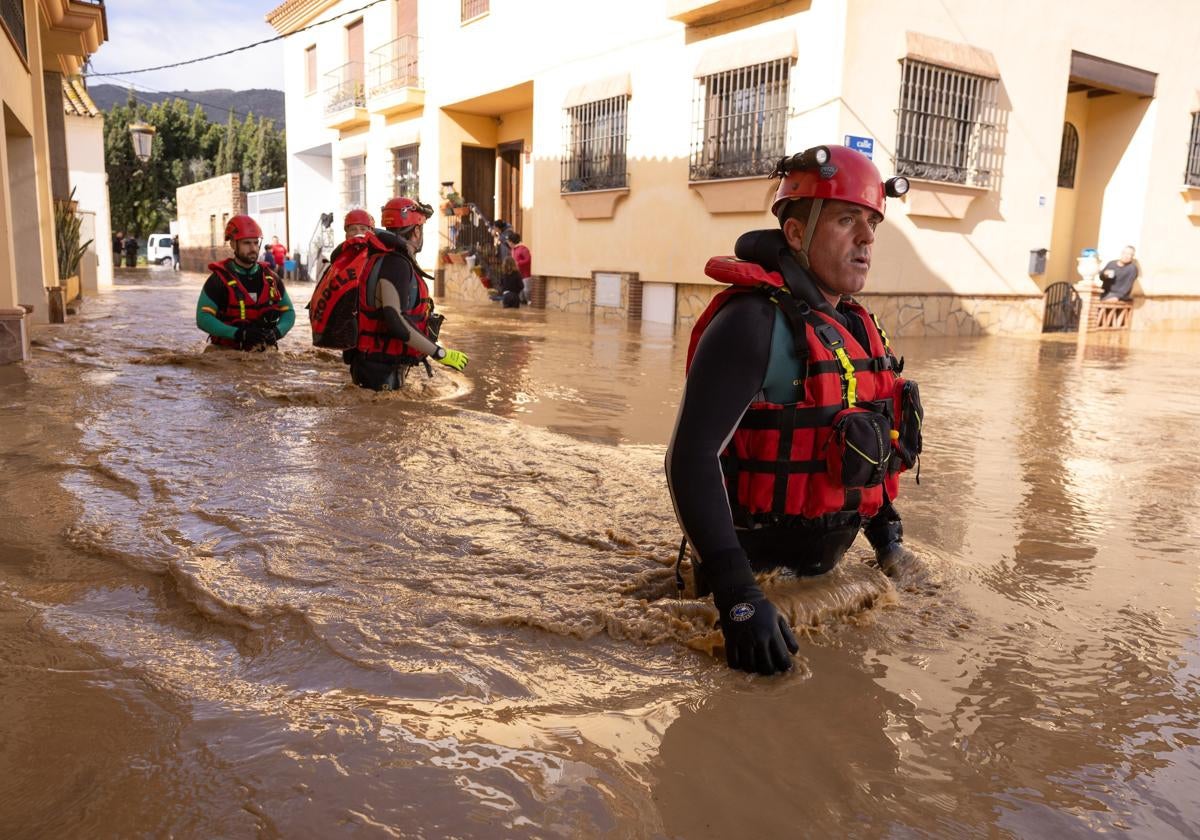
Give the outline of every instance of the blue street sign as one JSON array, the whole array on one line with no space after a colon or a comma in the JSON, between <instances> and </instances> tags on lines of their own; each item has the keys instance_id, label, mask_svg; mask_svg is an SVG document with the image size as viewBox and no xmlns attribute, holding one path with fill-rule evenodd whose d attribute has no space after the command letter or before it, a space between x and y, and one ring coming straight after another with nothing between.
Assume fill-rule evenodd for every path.
<instances>
[{"instance_id":1,"label":"blue street sign","mask_svg":"<svg viewBox=\"0 0 1200 840\"><path fill-rule=\"evenodd\" d=\"M849 135L845 135L844 144L845 146L860 152L873 160L873 154L874 142L873 138Z\"/></svg>"}]
</instances>

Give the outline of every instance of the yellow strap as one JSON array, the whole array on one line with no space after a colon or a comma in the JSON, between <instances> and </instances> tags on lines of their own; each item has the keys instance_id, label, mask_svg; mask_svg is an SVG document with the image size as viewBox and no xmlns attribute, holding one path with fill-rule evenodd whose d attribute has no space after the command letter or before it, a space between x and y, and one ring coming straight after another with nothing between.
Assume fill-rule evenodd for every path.
<instances>
[{"instance_id":1,"label":"yellow strap","mask_svg":"<svg viewBox=\"0 0 1200 840\"><path fill-rule=\"evenodd\" d=\"M240 315L241 320L246 320L246 308L244 299L239 299L239 303Z\"/></svg>"},{"instance_id":2,"label":"yellow strap","mask_svg":"<svg viewBox=\"0 0 1200 840\"><path fill-rule=\"evenodd\" d=\"M890 349L890 343L887 334L882 325L874 313L870 313L873 321L880 335L885 348Z\"/></svg>"},{"instance_id":3,"label":"yellow strap","mask_svg":"<svg viewBox=\"0 0 1200 840\"><path fill-rule=\"evenodd\" d=\"M836 358L843 368L843 387L844 407L853 407L856 403L856 393L857 383L853 364L843 347L838 347L833 350Z\"/></svg>"}]
</instances>

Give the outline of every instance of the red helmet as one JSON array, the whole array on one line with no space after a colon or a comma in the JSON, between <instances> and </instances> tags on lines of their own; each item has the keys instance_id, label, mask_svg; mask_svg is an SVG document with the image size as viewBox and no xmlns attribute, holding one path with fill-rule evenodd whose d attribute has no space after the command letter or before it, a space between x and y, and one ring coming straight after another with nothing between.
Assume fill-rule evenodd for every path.
<instances>
[{"instance_id":1,"label":"red helmet","mask_svg":"<svg viewBox=\"0 0 1200 840\"><path fill-rule=\"evenodd\" d=\"M372 228L376 227L373 217L363 209L352 209L346 214L344 222L344 230L348 228L352 225L363 225Z\"/></svg>"},{"instance_id":2,"label":"red helmet","mask_svg":"<svg viewBox=\"0 0 1200 840\"><path fill-rule=\"evenodd\" d=\"M869 158L857 151L846 147L832 145L815 147L781 161L775 174L782 178L771 207L772 213L778 217L792 200L807 198L832 199L854 203L874 210L883 215L885 211L885 194L893 191L887 189L878 170Z\"/></svg>"},{"instance_id":3,"label":"red helmet","mask_svg":"<svg viewBox=\"0 0 1200 840\"><path fill-rule=\"evenodd\" d=\"M391 230L401 229L423 224L434 214L432 208L408 197L398 197L390 200L382 207L381 216L382 227Z\"/></svg>"},{"instance_id":4,"label":"red helmet","mask_svg":"<svg viewBox=\"0 0 1200 840\"><path fill-rule=\"evenodd\" d=\"M229 219L225 229L225 240L234 242L245 239L261 239L263 235L260 227L256 221L248 215L240 214Z\"/></svg>"}]
</instances>

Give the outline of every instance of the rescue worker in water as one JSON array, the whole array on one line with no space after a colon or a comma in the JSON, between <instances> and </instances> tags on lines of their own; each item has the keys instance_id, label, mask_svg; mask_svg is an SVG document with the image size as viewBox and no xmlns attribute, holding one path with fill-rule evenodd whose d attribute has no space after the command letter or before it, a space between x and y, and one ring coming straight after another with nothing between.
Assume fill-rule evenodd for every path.
<instances>
[{"instance_id":1,"label":"rescue worker in water","mask_svg":"<svg viewBox=\"0 0 1200 840\"><path fill-rule=\"evenodd\" d=\"M295 312L283 282L271 268L258 260L263 232L255 220L247 215L235 215L226 224L225 238L234 253L230 258L208 265L211 272L203 287L196 308L196 323L214 345L231 349L260 351L275 345L295 324Z\"/></svg>"},{"instance_id":2,"label":"rescue worker in water","mask_svg":"<svg viewBox=\"0 0 1200 840\"><path fill-rule=\"evenodd\" d=\"M396 197L382 207L380 221L384 230L375 235L365 232L372 245L360 270L356 346L343 354L355 385L374 390L395 390L402 386L411 367L430 359L461 372L469 362L466 353L442 346L438 341L442 316L436 313L426 280L433 279L418 266L415 256L423 246L423 226L433 214L433 208L406 197Z\"/></svg>"},{"instance_id":3,"label":"rescue worker in water","mask_svg":"<svg viewBox=\"0 0 1200 840\"><path fill-rule=\"evenodd\" d=\"M788 623L759 587L754 573L784 566L801 576L825 574L835 566L863 527L882 570L891 573L912 557L901 544L901 520L893 505L900 472L913 465L920 450L921 410L916 385L899 377L902 367L877 320L850 296L865 288L877 227L884 219L885 195L901 195L908 183L897 177L885 184L871 160L850 148L821 146L782 160L774 176L782 178L772 208L781 229L746 233L737 241L736 258L712 258L705 273L732 286L716 296L693 330L686 383L666 461L667 480L679 522L692 549L697 596L713 593L730 667L765 674L789 670L798 647Z\"/></svg>"}]
</instances>

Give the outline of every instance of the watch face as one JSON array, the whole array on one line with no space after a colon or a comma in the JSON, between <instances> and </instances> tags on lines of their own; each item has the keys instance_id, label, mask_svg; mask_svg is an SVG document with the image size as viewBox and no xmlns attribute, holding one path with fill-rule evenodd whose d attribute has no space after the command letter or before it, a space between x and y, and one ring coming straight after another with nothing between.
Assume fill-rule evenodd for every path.
<instances>
[{"instance_id":1,"label":"watch face","mask_svg":"<svg viewBox=\"0 0 1200 840\"><path fill-rule=\"evenodd\" d=\"M755 609L753 605L749 603L744 602L736 605L731 608L729 613L732 620L736 622L741 622L750 619L755 613Z\"/></svg>"}]
</instances>

